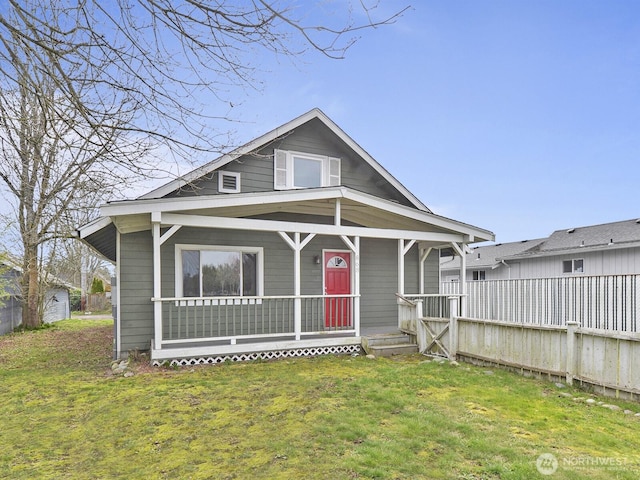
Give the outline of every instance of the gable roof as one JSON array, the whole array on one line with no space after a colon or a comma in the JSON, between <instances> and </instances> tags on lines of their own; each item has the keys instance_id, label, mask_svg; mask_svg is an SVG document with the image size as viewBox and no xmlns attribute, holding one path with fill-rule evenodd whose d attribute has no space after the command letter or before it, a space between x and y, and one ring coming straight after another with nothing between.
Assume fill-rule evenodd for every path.
<instances>
[{"instance_id":1,"label":"gable roof","mask_svg":"<svg viewBox=\"0 0 640 480\"><path fill-rule=\"evenodd\" d=\"M139 200L161 198L208 174L223 167L240 156L248 154L261 148L313 119L319 120L352 150L406 198L415 208L427 212L432 213L430 209L425 205L350 137L336 124L317 107L280 126L236 149L231 152L221 156L210 162L139 197Z\"/></svg>"},{"instance_id":2,"label":"gable roof","mask_svg":"<svg viewBox=\"0 0 640 480\"><path fill-rule=\"evenodd\" d=\"M545 239L541 239L525 240L521 241L480 246L474 247L466 255L466 263L467 269L485 268L495 268L500 265L502 259L516 255L535 248L541 244ZM460 266L460 256L454 256L453 258L445 257L441 260L441 268L443 271L450 270L459 270Z\"/></svg>"},{"instance_id":3,"label":"gable roof","mask_svg":"<svg viewBox=\"0 0 640 480\"><path fill-rule=\"evenodd\" d=\"M557 230L535 248L505 257L505 259L555 255L582 251L628 248L640 246L640 218L616 222Z\"/></svg>"},{"instance_id":4,"label":"gable roof","mask_svg":"<svg viewBox=\"0 0 640 480\"><path fill-rule=\"evenodd\" d=\"M466 255L467 269L486 268L496 268L502 261L517 260L547 256L569 254L580 252L609 250L640 247L640 218L595 225L563 229L554 231L549 237L525 241L479 246L475 247ZM457 255L453 257L443 257L441 264L441 270L458 270L460 266L460 259Z\"/></svg>"}]
</instances>

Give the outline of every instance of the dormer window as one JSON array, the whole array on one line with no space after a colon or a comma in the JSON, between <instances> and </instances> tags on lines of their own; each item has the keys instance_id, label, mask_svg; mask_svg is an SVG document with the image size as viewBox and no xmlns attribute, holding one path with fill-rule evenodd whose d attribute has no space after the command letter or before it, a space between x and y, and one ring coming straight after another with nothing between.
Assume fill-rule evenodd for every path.
<instances>
[{"instance_id":1,"label":"dormer window","mask_svg":"<svg viewBox=\"0 0 640 480\"><path fill-rule=\"evenodd\" d=\"M218 174L218 193L240 193L240 172L219 171Z\"/></svg>"},{"instance_id":2,"label":"dormer window","mask_svg":"<svg viewBox=\"0 0 640 480\"><path fill-rule=\"evenodd\" d=\"M274 155L274 186L276 190L303 188L313 188L340 185L340 159L326 156L291 151L279 150L275 150Z\"/></svg>"}]
</instances>

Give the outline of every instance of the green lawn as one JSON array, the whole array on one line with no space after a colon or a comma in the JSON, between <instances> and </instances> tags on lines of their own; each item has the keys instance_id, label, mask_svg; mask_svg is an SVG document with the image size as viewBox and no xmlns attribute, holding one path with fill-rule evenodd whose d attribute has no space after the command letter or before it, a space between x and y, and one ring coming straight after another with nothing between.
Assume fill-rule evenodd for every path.
<instances>
[{"instance_id":1,"label":"green lawn","mask_svg":"<svg viewBox=\"0 0 640 480\"><path fill-rule=\"evenodd\" d=\"M111 322L99 320L68 320L49 329L0 337L0 478L24 479L105 478L158 479L417 479L584 479L637 479L640 466L640 418L567 397L588 397L585 393L495 369L431 362L421 356L370 360L363 357L328 357L175 369L148 368L143 362L133 366L131 378L110 373ZM559 468L552 475L542 476L535 465L541 454L553 454ZM638 412L640 405L596 398Z\"/></svg>"}]
</instances>

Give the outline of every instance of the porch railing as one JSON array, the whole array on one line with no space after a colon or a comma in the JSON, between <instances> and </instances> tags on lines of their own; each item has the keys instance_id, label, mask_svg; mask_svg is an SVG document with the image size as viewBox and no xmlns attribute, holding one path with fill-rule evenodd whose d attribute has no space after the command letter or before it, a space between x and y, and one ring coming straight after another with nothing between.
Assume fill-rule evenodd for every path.
<instances>
[{"instance_id":1,"label":"porch railing","mask_svg":"<svg viewBox=\"0 0 640 480\"><path fill-rule=\"evenodd\" d=\"M421 318L429 317L432 318L450 318L453 300L457 305L456 312L461 312L461 304L463 295L457 294L406 294L402 297L411 302L420 302L422 306L419 313Z\"/></svg>"},{"instance_id":2,"label":"porch railing","mask_svg":"<svg viewBox=\"0 0 640 480\"><path fill-rule=\"evenodd\" d=\"M234 344L238 341L249 340L274 340L280 337L295 337L325 334L347 334L356 332L354 305L355 295L319 296L302 295L296 296L169 298L153 299L162 304L161 345L180 344L210 341L219 341ZM296 312L299 311L299 322L296 322Z\"/></svg>"},{"instance_id":3,"label":"porch railing","mask_svg":"<svg viewBox=\"0 0 640 480\"><path fill-rule=\"evenodd\" d=\"M437 350L437 354L455 358L456 353L455 346L449 348L445 347L445 336L454 346L457 339L457 317L462 307L463 295L456 294L452 295L428 294L396 294L398 307L398 326L400 330L415 336L419 352L424 353L434 353L433 350Z\"/></svg>"}]
</instances>

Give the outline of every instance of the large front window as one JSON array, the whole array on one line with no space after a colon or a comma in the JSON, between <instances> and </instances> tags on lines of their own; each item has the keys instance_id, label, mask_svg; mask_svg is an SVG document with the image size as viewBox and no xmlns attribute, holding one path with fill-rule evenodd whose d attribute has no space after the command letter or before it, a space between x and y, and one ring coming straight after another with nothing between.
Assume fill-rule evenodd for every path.
<instances>
[{"instance_id":1,"label":"large front window","mask_svg":"<svg viewBox=\"0 0 640 480\"><path fill-rule=\"evenodd\" d=\"M177 286L177 291L184 297L241 296L256 296L260 294L260 268L262 249L249 249L242 247L198 247L183 245L177 247L178 267L176 273L181 281Z\"/></svg>"}]
</instances>

